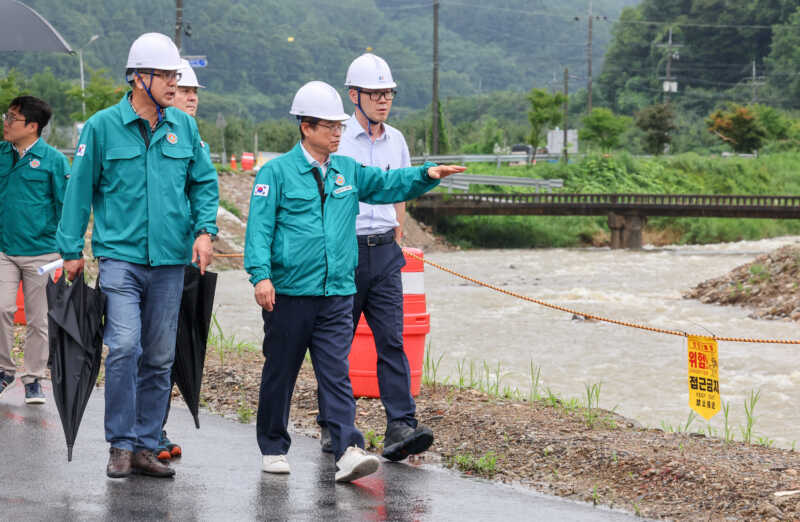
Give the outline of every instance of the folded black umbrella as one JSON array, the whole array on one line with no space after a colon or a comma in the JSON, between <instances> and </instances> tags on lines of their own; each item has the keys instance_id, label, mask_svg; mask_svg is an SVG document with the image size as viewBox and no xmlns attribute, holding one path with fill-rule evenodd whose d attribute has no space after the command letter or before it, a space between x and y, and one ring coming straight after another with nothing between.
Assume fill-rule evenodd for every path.
<instances>
[{"instance_id":1,"label":"folded black umbrella","mask_svg":"<svg viewBox=\"0 0 800 522\"><path fill-rule=\"evenodd\" d=\"M69 285L64 275L55 283L49 279L47 286L49 341L53 395L63 425L68 452L68 461L72 461L72 452L80 423L89 398L96 383L101 364L105 298L98 288L90 288L85 282L82 273Z\"/></svg>"},{"instance_id":2,"label":"folded black umbrella","mask_svg":"<svg viewBox=\"0 0 800 522\"><path fill-rule=\"evenodd\" d=\"M202 276L198 268L190 265L185 268L184 288L181 302L176 340L176 352L173 367L173 380L178 387L194 419L195 425L199 428L198 411L202 378L217 279L217 274L207 271Z\"/></svg>"}]
</instances>

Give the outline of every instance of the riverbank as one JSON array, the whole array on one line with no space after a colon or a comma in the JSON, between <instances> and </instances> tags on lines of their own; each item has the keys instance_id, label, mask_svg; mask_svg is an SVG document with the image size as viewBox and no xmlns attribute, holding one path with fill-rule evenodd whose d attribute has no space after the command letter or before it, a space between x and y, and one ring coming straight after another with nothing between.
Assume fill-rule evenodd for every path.
<instances>
[{"instance_id":1,"label":"riverbank","mask_svg":"<svg viewBox=\"0 0 800 522\"><path fill-rule=\"evenodd\" d=\"M751 262L738 266L727 274L703 282L684 293L685 298L696 299L703 303L738 306L744 307L752 311L750 315L755 318L800 321L800 292L798 292L800 277L800 245L787 245L770 253L758 256Z\"/></svg>"},{"instance_id":2,"label":"riverbank","mask_svg":"<svg viewBox=\"0 0 800 522\"><path fill-rule=\"evenodd\" d=\"M711 520L744 519L780 520L800 517L800 494L775 493L800 490L800 453L708 437L702 434L645 429L636 422L609 411L549 395L532 401L495 395L471 388L427 383L417 398L418 419L433 429L436 438L432 449L416 460L453 467L471 475L522 485L546 493L621 509L647 517L685 520L701 518ZM204 379L203 402L210 410L242 422L254 422L263 357L253 346L240 346L239 352L228 352L222 356L210 345ZM318 437L316 387L310 364L303 365L294 394L290 419L297 432ZM379 399L357 399L357 423L373 452L379 453L386 418Z\"/></svg>"}]
</instances>

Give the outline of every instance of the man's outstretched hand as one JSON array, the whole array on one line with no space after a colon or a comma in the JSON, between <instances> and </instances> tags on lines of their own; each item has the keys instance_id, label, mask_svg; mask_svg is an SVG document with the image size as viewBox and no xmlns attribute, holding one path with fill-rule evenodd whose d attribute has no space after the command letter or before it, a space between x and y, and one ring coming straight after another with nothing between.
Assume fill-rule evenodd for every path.
<instances>
[{"instance_id":1,"label":"man's outstretched hand","mask_svg":"<svg viewBox=\"0 0 800 522\"><path fill-rule=\"evenodd\" d=\"M466 171L466 166L448 165L438 165L440 166L430 167L427 172L428 176L433 179L442 179L450 175L460 173Z\"/></svg>"}]
</instances>

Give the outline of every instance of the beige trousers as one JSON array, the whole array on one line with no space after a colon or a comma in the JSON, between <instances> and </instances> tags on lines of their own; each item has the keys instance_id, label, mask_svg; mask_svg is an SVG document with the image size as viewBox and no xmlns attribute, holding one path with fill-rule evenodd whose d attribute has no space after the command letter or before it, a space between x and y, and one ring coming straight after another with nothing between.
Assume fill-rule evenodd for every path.
<instances>
[{"instance_id":1,"label":"beige trousers","mask_svg":"<svg viewBox=\"0 0 800 522\"><path fill-rule=\"evenodd\" d=\"M26 384L45 376L49 352L47 314L48 310L45 289L49 275L38 275L37 271L39 267L60 257L57 253L46 254L37 256L8 256L0 252L0 370L14 375L17 367L11 356L14 338L13 331L13 317L17 309L16 300L20 280L23 286L25 314L27 325L24 349L24 370L21 380Z\"/></svg>"}]
</instances>

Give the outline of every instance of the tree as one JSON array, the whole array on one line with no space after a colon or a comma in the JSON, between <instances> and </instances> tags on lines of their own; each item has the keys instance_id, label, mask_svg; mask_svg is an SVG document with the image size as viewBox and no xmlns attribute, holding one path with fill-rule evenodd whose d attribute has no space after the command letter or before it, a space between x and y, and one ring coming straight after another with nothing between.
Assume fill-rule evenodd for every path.
<instances>
[{"instance_id":1,"label":"tree","mask_svg":"<svg viewBox=\"0 0 800 522\"><path fill-rule=\"evenodd\" d=\"M763 126L757 119L754 113L750 108L734 104L729 111L718 110L711 114L706 121L709 131L731 146L736 153L750 153L759 149L767 133Z\"/></svg>"},{"instance_id":2,"label":"tree","mask_svg":"<svg viewBox=\"0 0 800 522\"><path fill-rule=\"evenodd\" d=\"M16 72L11 70L5 78L0 79L0 112L5 112L12 100L21 94L20 88L17 83Z\"/></svg>"},{"instance_id":3,"label":"tree","mask_svg":"<svg viewBox=\"0 0 800 522\"><path fill-rule=\"evenodd\" d=\"M439 140L438 154L443 155L448 153L450 149L450 142L449 137L446 131L446 126L444 116L443 114L441 101L438 101L438 142ZM428 150L433 150L432 143L432 138L433 134L432 129L432 123L431 121L430 130L430 142L431 146Z\"/></svg>"},{"instance_id":4,"label":"tree","mask_svg":"<svg viewBox=\"0 0 800 522\"><path fill-rule=\"evenodd\" d=\"M771 53L765 61L770 71L768 82L771 90L777 99L785 100L784 106L794 106L800 94L800 75L796 74L797 64L800 60L800 8L798 8L785 25L775 25Z\"/></svg>"},{"instance_id":5,"label":"tree","mask_svg":"<svg viewBox=\"0 0 800 522\"><path fill-rule=\"evenodd\" d=\"M619 146L619 141L621 136L630 125L631 121L630 117L615 115L610 109L604 108L594 108L590 114L583 117L582 121L583 127L579 132L579 137L581 141L585 141L598 146L605 151L613 150Z\"/></svg>"},{"instance_id":6,"label":"tree","mask_svg":"<svg viewBox=\"0 0 800 522\"><path fill-rule=\"evenodd\" d=\"M90 71L90 79L85 89L86 119L101 110L118 103L123 94L128 88L120 85L115 86L113 81L106 75L107 71L104 69ZM69 89L68 96L72 99L76 100L80 104L83 95L79 84ZM84 121L82 110L78 110L70 115L73 120L78 121Z\"/></svg>"},{"instance_id":7,"label":"tree","mask_svg":"<svg viewBox=\"0 0 800 522\"><path fill-rule=\"evenodd\" d=\"M528 95L531 107L528 113L528 118L531 126L531 130L528 141L533 147L534 151L534 158L546 130L560 124L563 120L563 116L562 107L566 97L561 93L550 94L544 89L533 88Z\"/></svg>"},{"instance_id":8,"label":"tree","mask_svg":"<svg viewBox=\"0 0 800 522\"><path fill-rule=\"evenodd\" d=\"M672 139L670 132L676 129L674 122L675 114L670 104L656 104L645 108L635 114L635 125L645 133L644 142L644 147L647 152L653 154L658 155L664 152L665 146L671 143Z\"/></svg>"},{"instance_id":9,"label":"tree","mask_svg":"<svg viewBox=\"0 0 800 522\"><path fill-rule=\"evenodd\" d=\"M755 115L757 120L762 126L766 132L766 138L770 141L774 141L785 140L788 136L791 125L791 120L775 108L761 104L754 104L751 108Z\"/></svg>"}]
</instances>

